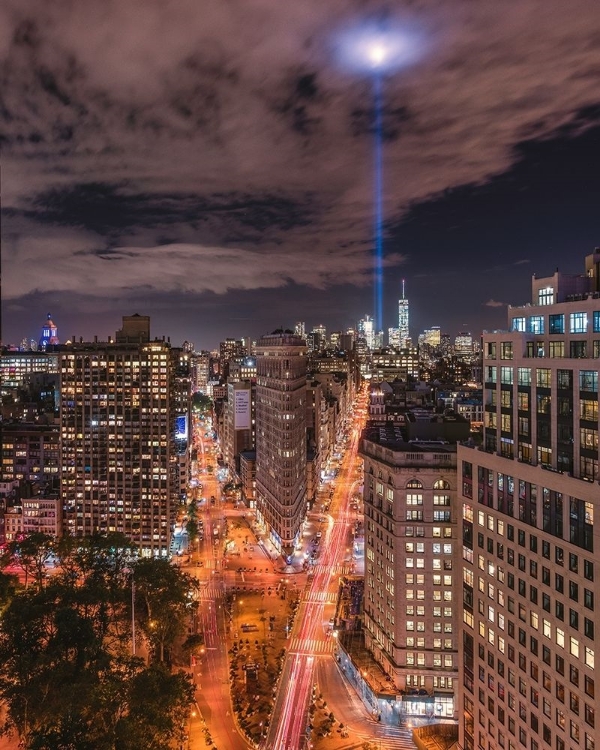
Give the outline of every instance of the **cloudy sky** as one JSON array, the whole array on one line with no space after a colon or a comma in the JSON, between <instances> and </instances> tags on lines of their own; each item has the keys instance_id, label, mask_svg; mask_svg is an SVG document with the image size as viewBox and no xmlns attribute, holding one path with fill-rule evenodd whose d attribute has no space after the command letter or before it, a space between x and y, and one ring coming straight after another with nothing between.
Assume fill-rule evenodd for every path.
<instances>
[{"instance_id":1,"label":"cloudy sky","mask_svg":"<svg viewBox=\"0 0 600 750\"><path fill-rule=\"evenodd\" d=\"M532 272L581 271L584 256L600 243L600 21L597 0L396 0L388 3L363 0L4 0L0 9L2 189L2 333L4 344L38 336L47 311L52 313L62 341L72 335L105 337L119 328L122 314L151 314L153 333L208 349L227 336L257 335L300 320L338 330L373 312L373 77L352 65L348 51L351 38L367 27L402 35L403 64L384 79L384 328L395 324L401 279L405 277L414 335L434 324L450 333L504 326L506 305L527 302Z\"/></svg>"}]
</instances>

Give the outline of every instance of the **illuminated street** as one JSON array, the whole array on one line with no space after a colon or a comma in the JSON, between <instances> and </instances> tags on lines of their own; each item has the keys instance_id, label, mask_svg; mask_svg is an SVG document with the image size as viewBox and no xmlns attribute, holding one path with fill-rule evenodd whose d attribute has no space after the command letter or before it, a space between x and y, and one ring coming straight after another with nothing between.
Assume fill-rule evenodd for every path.
<instances>
[{"instance_id":1,"label":"illuminated street","mask_svg":"<svg viewBox=\"0 0 600 750\"><path fill-rule=\"evenodd\" d=\"M361 479L357 472L357 452L365 409L357 411L336 478L331 485L326 484L318 497L327 509L317 505L308 516L303 537L303 550L316 549L307 572L284 571L281 559L273 560L254 536L252 513L244 508L236 508L222 498L215 471L207 472L206 466L215 464L214 449L203 428L194 430L198 454L198 479L203 486L197 497L207 498L199 506L205 536L190 559L184 558L184 567L194 573L201 582L199 628L205 633L205 649L193 668L197 689L197 702L201 717L192 718L190 747L202 747L208 730L215 747L238 749L249 745L236 729L229 688L227 651L232 641L241 636L240 623L248 617L243 592L261 591L269 612L278 612L277 605L282 606L271 594L280 585L283 592L300 592L299 605L293 628L286 639L286 653L269 729L261 745L266 750L298 750L308 746L307 727L310 723L308 712L311 695L317 681L321 692L328 693L328 685L333 687L332 694L325 697L339 711L348 713L355 726L360 723L361 737L381 735L381 728L370 721L363 705L346 683L343 693L339 689L340 674L333 656L336 638L331 626L341 574L362 573L362 560L355 559L354 531L360 512L355 500ZM228 527L227 556L223 556L225 523ZM211 505L210 496L217 498ZM228 600L232 609L226 610Z\"/></svg>"}]
</instances>

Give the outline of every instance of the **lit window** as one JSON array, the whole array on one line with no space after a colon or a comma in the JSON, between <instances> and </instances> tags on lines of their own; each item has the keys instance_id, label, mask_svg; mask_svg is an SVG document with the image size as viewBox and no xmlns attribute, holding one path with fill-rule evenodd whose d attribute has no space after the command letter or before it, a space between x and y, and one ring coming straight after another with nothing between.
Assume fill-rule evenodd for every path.
<instances>
[{"instance_id":1,"label":"lit window","mask_svg":"<svg viewBox=\"0 0 600 750\"><path fill-rule=\"evenodd\" d=\"M554 291L553 287L548 286L542 288L538 290L538 305L550 305L554 304Z\"/></svg>"},{"instance_id":2,"label":"lit window","mask_svg":"<svg viewBox=\"0 0 600 750\"><path fill-rule=\"evenodd\" d=\"M530 316L528 320L528 331L533 334L544 334L544 316Z\"/></svg>"},{"instance_id":3,"label":"lit window","mask_svg":"<svg viewBox=\"0 0 600 750\"><path fill-rule=\"evenodd\" d=\"M570 314L570 333L586 333L588 326L588 317L587 313L583 312L576 312Z\"/></svg>"}]
</instances>

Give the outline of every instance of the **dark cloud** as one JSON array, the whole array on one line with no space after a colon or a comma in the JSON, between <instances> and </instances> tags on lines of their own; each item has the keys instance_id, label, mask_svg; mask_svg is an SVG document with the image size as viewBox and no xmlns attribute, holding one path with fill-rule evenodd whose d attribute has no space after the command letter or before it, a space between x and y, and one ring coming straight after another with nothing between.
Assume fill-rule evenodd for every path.
<instances>
[{"instance_id":1,"label":"dark cloud","mask_svg":"<svg viewBox=\"0 0 600 750\"><path fill-rule=\"evenodd\" d=\"M317 207L309 195L302 204L284 196L219 193L207 197L187 194L132 193L125 182L121 185L95 182L90 182L49 189L33 196L28 209L5 209L6 216L21 215L40 222L79 228L102 235L117 237L139 227L147 229L186 224L227 225L229 232L237 226L254 230L258 233L276 230L287 230L308 224L316 218Z\"/></svg>"}]
</instances>

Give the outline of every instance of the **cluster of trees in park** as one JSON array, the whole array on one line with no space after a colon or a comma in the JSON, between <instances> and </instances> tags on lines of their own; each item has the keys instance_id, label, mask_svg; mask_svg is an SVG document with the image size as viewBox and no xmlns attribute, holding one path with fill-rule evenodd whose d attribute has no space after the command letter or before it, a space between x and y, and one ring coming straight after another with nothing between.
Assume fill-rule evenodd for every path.
<instances>
[{"instance_id":1,"label":"cluster of trees in park","mask_svg":"<svg viewBox=\"0 0 600 750\"><path fill-rule=\"evenodd\" d=\"M194 700L193 685L186 671L174 667L175 648L189 655L198 645L201 637L187 634L196 604L197 581L166 560L139 556L126 538L118 534L81 538L65 537L55 540L37 532L7 545L0 561L0 700L4 703L5 719L1 732L16 732L26 750L165 750L184 740L190 708ZM20 568L23 584L13 573ZM48 574L48 562L54 566Z\"/></svg>"}]
</instances>

